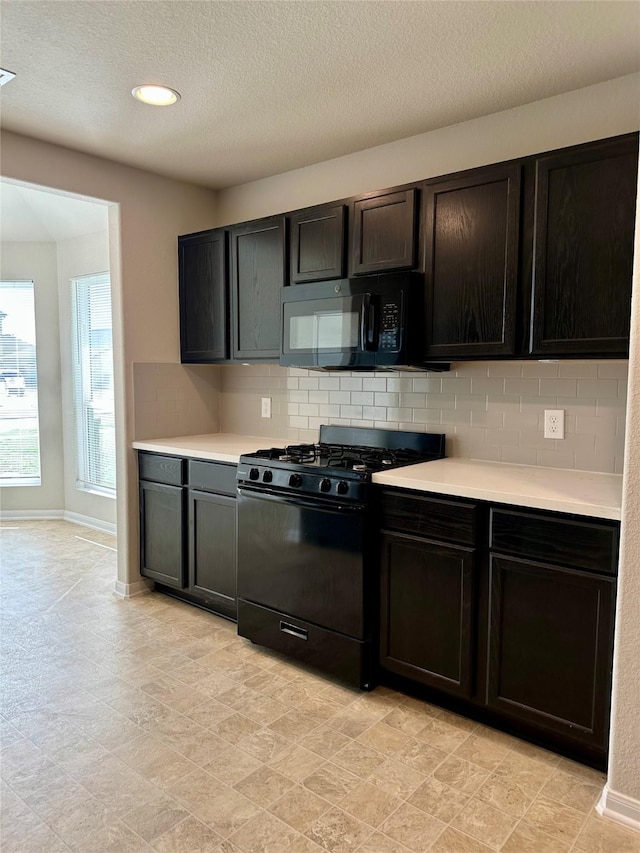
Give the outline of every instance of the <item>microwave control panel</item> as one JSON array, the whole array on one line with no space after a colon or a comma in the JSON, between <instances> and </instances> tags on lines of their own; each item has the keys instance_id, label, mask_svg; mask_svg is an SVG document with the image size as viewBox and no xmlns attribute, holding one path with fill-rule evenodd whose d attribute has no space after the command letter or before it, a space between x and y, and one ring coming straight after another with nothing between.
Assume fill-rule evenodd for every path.
<instances>
[{"instance_id":1,"label":"microwave control panel","mask_svg":"<svg viewBox=\"0 0 640 853\"><path fill-rule=\"evenodd\" d=\"M381 315L378 346L378 351L389 351L391 352L399 350L401 345L400 336L401 318L402 314L401 295L399 294L392 296L383 296L381 300Z\"/></svg>"}]
</instances>

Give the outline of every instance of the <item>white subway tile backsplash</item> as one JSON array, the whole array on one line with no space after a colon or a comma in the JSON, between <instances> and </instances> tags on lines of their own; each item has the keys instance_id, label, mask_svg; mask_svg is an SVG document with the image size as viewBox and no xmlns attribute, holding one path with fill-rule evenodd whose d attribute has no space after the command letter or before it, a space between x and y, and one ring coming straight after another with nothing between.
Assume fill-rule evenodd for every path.
<instances>
[{"instance_id":1,"label":"white subway tile backsplash","mask_svg":"<svg viewBox=\"0 0 640 853\"><path fill-rule=\"evenodd\" d=\"M441 377L430 377L426 378L413 378L412 383L412 389L414 392L425 393L441 393L442 389L442 381Z\"/></svg>"},{"instance_id":2,"label":"white subway tile backsplash","mask_svg":"<svg viewBox=\"0 0 640 853\"><path fill-rule=\"evenodd\" d=\"M368 377L363 379L363 391L384 392L388 389L386 389L387 380L382 378L370 378Z\"/></svg>"},{"instance_id":3,"label":"white subway tile backsplash","mask_svg":"<svg viewBox=\"0 0 640 853\"><path fill-rule=\"evenodd\" d=\"M618 382L614 379L600 379L586 380L578 380L578 394L581 396L594 397L598 399L609 398L618 398Z\"/></svg>"},{"instance_id":4,"label":"white subway tile backsplash","mask_svg":"<svg viewBox=\"0 0 640 853\"><path fill-rule=\"evenodd\" d=\"M319 389L322 390L334 391L339 390L340 386L340 382L339 378L335 377L328 377L324 376L319 378Z\"/></svg>"},{"instance_id":5,"label":"white subway tile backsplash","mask_svg":"<svg viewBox=\"0 0 640 853\"><path fill-rule=\"evenodd\" d=\"M376 392L374 395L374 405L378 406L393 407L397 407L399 404L399 393L388 393Z\"/></svg>"},{"instance_id":6,"label":"white subway tile backsplash","mask_svg":"<svg viewBox=\"0 0 640 853\"><path fill-rule=\"evenodd\" d=\"M559 362L553 362L528 361L523 363L522 368L522 377L548 378L558 377L559 373Z\"/></svg>"},{"instance_id":7,"label":"white subway tile backsplash","mask_svg":"<svg viewBox=\"0 0 640 853\"><path fill-rule=\"evenodd\" d=\"M472 381L471 377L463 377L456 375L457 376L442 377L441 384L443 394L470 394L471 392Z\"/></svg>"},{"instance_id":8,"label":"white subway tile backsplash","mask_svg":"<svg viewBox=\"0 0 640 853\"><path fill-rule=\"evenodd\" d=\"M299 380L299 388L307 390L319 390L319 377L301 377Z\"/></svg>"},{"instance_id":9,"label":"white subway tile backsplash","mask_svg":"<svg viewBox=\"0 0 640 853\"><path fill-rule=\"evenodd\" d=\"M456 410L482 411L486 410L487 400L486 395L478 394L456 394L454 403Z\"/></svg>"},{"instance_id":10,"label":"white subway tile backsplash","mask_svg":"<svg viewBox=\"0 0 640 853\"><path fill-rule=\"evenodd\" d=\"M363 379L360 377L345 377L340 377L340 391L362 391L363 383Z\"/></svg>"},{"instance_id":11,"label":"white subway tile backsplash","mask_svg":"<svg viewBox=\"0 0 640 853\"><path fill-rule=\"evenodd\" d=\"M350 404L351 398L350 392L340 390L342 391L329 391L329 402L333 404Z\"/></svg>"},{"instance_id":12,"label":"white subway tile backsplash","mask_svg":"<svg viewBox=\"0 0 640 853\"><path fill-rule=\"evenodd\" d=\"M568 397L577 395L577 380L571 379L540 379L540 395L555 396L563 396Z\"/></svg>"},{"instance_id":13,"label":"white subway tile backsplash","mask_svg":"<svg viewBox=\"0 0 640 853\"><path fill-rule=\"evenodd\" d=\"M411 392L413 390L413 379L409 378L389 378L387 381L387 391L392 392Z\"/></svg>"},{"instance_id":14,"label":"white subway tile backsplash","mask_svg":"<svg viewBox=\"0 0 640 853\"><path fill-rule=\"evenodd\" d=\"M363 407L356 405L340 405L340 416L344 418L363 419Z\"/></svg>"},{"instance_id":15,"label":"white subway tile backsplash","mask_svg":"<svg viewBox=\"0 0 640 853\"><path fill-rule=\"evenodd\" d=\"M406 393L400 393L399 402L400 407L409 408L426 408L426 395L420 393L408 392Z\"/></svg>"},{"instance_id":16,"label":"white subway tile backsplash","mask_svg":"<svg viewBox=\"0 0 640 853\"><path fill-rule=\"evenodd\" d=\"M309 403L324 404L329 403L329 392L324 390L318 391L309 391Z\"/></svg>"},{"instance_id":17,"label":"white subway tile backsplash","mask_svg":"<svg viewBox=\"0 0 640 853\"><path fill-rule=\"evenodd\" d=\"M487 375L490 377L518 377L523 375L523 362L508 362L492 362L488 363L488 371Z\"/></svg>"},{"instance_id":18,"label":"white subway tile backsplash","mask_svg":"<svg viewBox=\"0 0 640 853\"><path fill-rule=\"evenodd\" d=\"M628 361L604 361L602 362L597 362L597 372L598 378L607 379L607 378L628 379Z\"/></svg>"},{"instance_id":19,"label":"white subway tile backsplash","mask_svg":"<svg viewBox=\"0 0 640 853\"><path fill-rule=\"evenodd\" d=\"M387 419L388 416L390 421L394 419L387 415L388 411L385 407L369 406L365 405L363 408L363 417L367 419L382 421Z\"/></svg>"},{"instance_id":20,"label":"white subway tile backsplash","mask_svg":"<svg viewBox=\"0 0 640 853\"><path fill-rule=\"evenodd\" d=\"M374 392L370 391L352 391L351 394L351 403L355 405L373 406L374 400Z\"/></svg>"},{"instance_id":21,"label":"white subway tile backsplash","mask_svg":"<svg viewBox=\"0 0 640 853\"><path fill-rule=\"evenodd\" d=\"M509 378L505 379L504 389L504 393L509 395L536 396L540 394L540 380L536 378L521 378Z\"/></svg>"},{"instance_id":22,"label":"white subway tile backsplash","mask_svg":"<svg viewBox=\"0 0 640 853\"><path fill-rule=\"evenodd\" d=\"M325 423L447 433L447 454L530 465L583 468L587 470L621 472L623 459L627 361L596 362L587 360L559 362L517 361L460 363L448 374L378 373L363 375L339 372L319 375L312 372L261 365L221 367L220 414L222 431L270 435L302 441L317 440L319 426ZM559 441L543 439L544 409L559 408L565 411L566 439ZM169 402L156 399L161 385L170 392L167 383L150 383L140 390L151 397L154 412ZM274 417L270 420L260 419L260 396L272 395ZM173 413L164 410L164 427Z\"/></svg>"},{"instance_id":23,"label":"white subway tile backsplash","mask_svg":"<svg viewBox=\"0 0 640 853\"><path fill-rule=\"evenodd\" d=\"M589 361L568 361L559 363L558 376L561 378L596 378L598 375L598 363Z\"/></svg>"}]
</instances>

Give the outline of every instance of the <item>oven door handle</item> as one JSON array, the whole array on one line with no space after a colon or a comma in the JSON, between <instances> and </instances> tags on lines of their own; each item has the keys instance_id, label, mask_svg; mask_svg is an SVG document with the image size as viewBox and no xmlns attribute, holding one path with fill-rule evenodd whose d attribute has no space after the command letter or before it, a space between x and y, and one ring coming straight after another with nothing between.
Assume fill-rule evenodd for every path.
<instances>
[{"instance_id":1,"label":"oven door handle","mask_svg":"<svg viewBox=\"0 0 640 853\"><path fill-rule=\"evenodd\" d=\"M332 501L320 498L312 498L310 499L297 495L282 494L271 489L253 489L242 486L238 486L237 490L239 495L246 497L291 505L296 507L300 507L323 510L328 510L338 512L351 512L355 513L364 511L364 505L360 504L351 505L347 504L335 503Z\"/></svg>"}]
</instances>

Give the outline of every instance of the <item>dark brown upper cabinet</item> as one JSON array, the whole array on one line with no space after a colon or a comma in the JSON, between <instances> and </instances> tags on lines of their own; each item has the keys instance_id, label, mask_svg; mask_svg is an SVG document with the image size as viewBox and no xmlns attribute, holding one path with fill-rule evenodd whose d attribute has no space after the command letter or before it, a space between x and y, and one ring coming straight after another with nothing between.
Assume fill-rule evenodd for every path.
<instances>
[{"instance_id":1,"label":"dark brown upper cabinet","mask_svg":"<svg viewBox=\"0 0 640 853\"><path fill-rule=\"evenodd\" d=\"M391 270L410 269L416 267L417 197L417 188L378 193L354 200L352 209L350 275L359 275Z\"/></svg>"},{"instance_id":2,"label":"dark brown upper cabinet","mask_svg":"<svg viewBox=\"0 0 640 853\"><path fill-rule=\"evenodd\" d=\"M515 354L516 341L516 312L520 207L521 167L518 162L473 170L462 175L427 181L424 186L425 256L425 317L426 355L465 358Z\"/></svg>"},{"instance_id":3,"label":"dark brown upper cabinet","mask_svg":"<svg viewBox=\"0 0 640 853\"><path fill-rule=\"evenodd\" d=\"M628 355L638 153L638 134L626 136L555 153L536 159L535 222L533 257L533 284L530 353L542 355Z\"/></svg>"},{"instance_id":4,"label":"dark brown upper cabinet","mask_svg":"<svg viewBox=\"0 0 640 853\"><path fill-rule=\"evenodd\" d=\"M277 360L280 352L280 290L285 282L285 216L275 216L230 228L232 328L232 354L234 359L259 360Z\"/></svg>"},{"instance_id":5,"label":"dark brown upper cabinet","mask_svg":"<svg viewBox=\"0 0 640 853\"><path fill-rule=\"evenodd\" d=\"M289 217L290 239L290 278L291 284L337 279L345 277L346 258L345 245L346 208L343 204L316 207L296 212Z\"/></svg>"},{"instance_id":6,"label":"dark brown upper cabinet","mask_svg":"<svg viewBox=\"0 0 640 853\"><path fill-rule=\"evenodd\" d=\"M184 236L178 238L181 362L186 363L207 363L229 360L229 322L227 266L227 233L223 228Z\"/></svg>"}]
</instances>

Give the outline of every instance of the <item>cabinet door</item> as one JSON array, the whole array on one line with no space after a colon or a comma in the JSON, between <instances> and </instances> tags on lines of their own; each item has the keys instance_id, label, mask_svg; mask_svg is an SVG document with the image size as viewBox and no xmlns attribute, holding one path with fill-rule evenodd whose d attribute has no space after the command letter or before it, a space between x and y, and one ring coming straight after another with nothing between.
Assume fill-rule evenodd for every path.
<instances>
[{"instance_id":1,"label":"cabinet door","mask_svg":"<svg viewBox=\"0 0 640 853\"><path fill-rule=\"evenodd\" d=\"M498 354L509 355L515 352L516 305L520 208L520 164L509 164L475 171L462 177L426 182L424 189L425 231L426 239L425 266L426 355L431 356L452 356L465 358Z\"/></svg>"},{"instance_id":2,"label":"cabinet door","mask_svg":"<svg viewBox=\"0 0 640 853\"><path fill-rule=\"evenodd\" d=\"M178 589L183 589L185 585L184 570L185 566L183 526L184 514L184 491L182 487L144 481L140 481L139 491L140 507L140 573L165 585Z\"/></svg>"},{"instance_id":3,"label":"cabinet door","mask_svg":"<svg viewBox=\"0 0 640 853\"><path fill-rule=\"evenodd\" d=\"M416 267L416 219L417 209L416 200L417 190L412 188L404 191L378 194L355 201L353 206L350 275L357 275L390 270L409 269Z\"/></svg>"},{"instance_id":4,"label":"cabinet door","mask_svg":"<svg viewBox=\"0 0 640 853\"><path fill-rule=\"evenodd\" d=\"M206 606L234 619L237 619L236 590L236 498L189 489L189 591L203 600Z\"/></svg>"},{"instance_id":5,"label":"cabinet door","mask_svg":"<svg viewBox=\"0 0 640 853\"><path fill-rule=\"evenodd\" d=\"M343 278L345 273L345 205L333 205L313 208L295 213L290 217L290 278L292 284Z\"/></svg>"},{"instance_id":6,"label":"cabinet door","mask_svg":"<svg viewBox=\"0 0 640 853\"><path fill-rule=\"evenodd\" d=\"M511 716L602 749L606 748L610 700L615 580L611 578L493 554L490 563L489 670L487 692L487 705Z\"/></svg>"},{"instance_id":7,"label":"cabinet door","mask_svg":"<svg viewBox=\"0 0 640 853\"><path fill-rule=\"evenodd\" d=\"M227 271L227 235L225 230L216 230L199 234L180 237L178 242L179 260L181 362L204 363L229 360L229 329Z\"/></svg>"},{"instance_id":8,"label":"cabinet door","mask_svg":"<svg viewBox=\"0 0 640 853\"><path fill-rule=\"evenodd\" d=\"M238 359L267 360L277 360L280 352L280 290L285 282L284 233L285 224L284 217L276 217L231 228L231 286L233 329L232 339L233 357Z\"/></svg>"},{"instance_id":9,"label":"cabinet door","mask_svg":"<svg viewBox=\"0 0 640 853\"><path fill-rule=\"evenodd\" d=\"M551 355L590 354L628 355L638 153L637 135L539 158L536 165L535 234L534 243L533 306L530 353Z\"/></svg>"},{"instance_id":10,"label":"cabinet door","mask_svg":"<svg viewBox=\"0 0 640 853\"><path fill-rule=\"evenodd\" d=\"M469 697L472 689L473 577L473 550L399 534L384 534L383 539L381 578L381 618L380 663L387 670L458 696Z\"/></svg>"}]
</instances>

